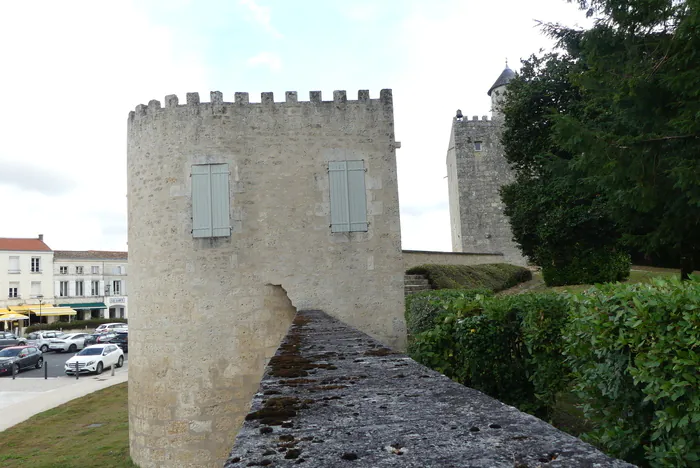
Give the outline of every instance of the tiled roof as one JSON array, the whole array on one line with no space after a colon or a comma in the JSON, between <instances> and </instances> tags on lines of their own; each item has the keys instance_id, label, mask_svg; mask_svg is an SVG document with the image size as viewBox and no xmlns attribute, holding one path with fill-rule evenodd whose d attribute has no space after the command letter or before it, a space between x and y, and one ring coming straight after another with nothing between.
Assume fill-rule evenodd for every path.
<instances>
[{"instance_id":1,"label":"tiled roof","mask_svg":"<svg viewBox=\"0 0 700 468\"><path fill-rule=\"evenodd\" d=\"M41 240L37 238L0 238L0 251L51 251L50 247Z\"/></svg>"},{"instance_id":2,"label":"tiled roof","mask_svg":"<svg viewBox=\"0 0 700 468\"><path fill-rule=\"evenodd\" d=\"M89 250L87 251L54 251L54 259L97 259L102 260L109 259L124 260L128 259L128 252L108 251Z\"/></svg>"}]
</instances>

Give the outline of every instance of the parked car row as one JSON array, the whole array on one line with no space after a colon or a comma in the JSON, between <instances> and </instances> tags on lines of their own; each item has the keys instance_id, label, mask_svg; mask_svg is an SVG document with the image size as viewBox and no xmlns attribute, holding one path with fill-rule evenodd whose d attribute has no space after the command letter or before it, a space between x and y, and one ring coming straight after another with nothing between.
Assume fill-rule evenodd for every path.
<instances>
[{"instance_id":1,"label":"parked car row","mask_svg":"<svg viewBox=\"0 0 700 468\"><path fill-rule=\"evenodd\" d=\"M4 332L0 331L0 349L6 348L12 346L22 346L27 344L27 340L21 337L18 337L12 333L8 332Z\"/></svg>"}]
</instances>

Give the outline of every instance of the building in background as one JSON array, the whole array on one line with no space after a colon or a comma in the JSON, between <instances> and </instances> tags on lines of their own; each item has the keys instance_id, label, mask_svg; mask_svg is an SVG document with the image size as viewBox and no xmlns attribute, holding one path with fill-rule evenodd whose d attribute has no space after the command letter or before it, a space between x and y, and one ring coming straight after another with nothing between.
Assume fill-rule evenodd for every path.
<instances>
[{"instance_id":1,"label":"building in background","mask_svg":"<svg viewBox=\"0 0 700 468\"><path fill-rule=\"evenodd\" d=\"M90 250L86 251L54 251L53 277L56 305L62 307L68 307L77 311L77 320L95 318L127 318L128 314L127 287L126 281L128 256L127 252L99 251Z\"/></svg>"},{"instance_id":2,"label":"building in background","mask_svg":"<svg viewBox=\"0 0 700 468\"><path fill-rule=\"evenodd\" d=\"M43 308L45 304L48 310L54 302L53 273L53 252L43 239L43 235L39 234L37 238L0 238L0 315L12 313L18 313L30 317L33 324L41 319L33 310Z\"/></svg>"},{"instance_id":3,"label":"building in background","mask_svg":"<svg viewBox=\"0 0 700 468\"><path fill-rule=\"evenodd\" d=\"M488 92L492 102L492 118L474 116L470 119L459 110L453 119L447 156L447 167L452 244L453 252L486 253L502 253L506 262L525 266L526 261L514 240L509 221L504 212L504 205L500 197L500 188L513 180L513 174L504 156L504 152L500 139L504 121L501 105L506 98L506 89L508 84L515 75L513 71L506 67Z\"/></svg>"}]
</instances>

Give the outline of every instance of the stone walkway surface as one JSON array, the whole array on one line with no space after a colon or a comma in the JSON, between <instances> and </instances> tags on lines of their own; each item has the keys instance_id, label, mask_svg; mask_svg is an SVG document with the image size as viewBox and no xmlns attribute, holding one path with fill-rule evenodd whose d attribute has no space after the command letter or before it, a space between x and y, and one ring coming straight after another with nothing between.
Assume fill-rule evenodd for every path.
<instances>
[{"instance_id":1,"label":"stone walkway surface","mask_svg":"<svg viewBox=\"0 0 700 468\"><path fill-rule=\"evenodd\" d=\"M114 377L109 370L98 376L82 376L78 379L69 377L39 378L23 378L14 380L10 377L0 378L0 432L28 419L35 415L75 399L116 384L128 381L128 368L126 364L123 368L115 370Z\"/></svg>"},{"instance_id":2,"label":"stone walkway surface","mask_svg":"<svg viewBox=\"0 0 700 468\"><path fill-rule=\"evenodd\" d=\"M395 353L367 335L319 311L300 311L276 355L271 360L225 467L267 466L286 467L324 468L347 465L357 468L449 468L478 467L503 468L544 466L554 468L628 468L634 466L605 455L590 445L558 430L543 421L451 380L419 364L403 354Z\"/></svg>"}]
</instances>

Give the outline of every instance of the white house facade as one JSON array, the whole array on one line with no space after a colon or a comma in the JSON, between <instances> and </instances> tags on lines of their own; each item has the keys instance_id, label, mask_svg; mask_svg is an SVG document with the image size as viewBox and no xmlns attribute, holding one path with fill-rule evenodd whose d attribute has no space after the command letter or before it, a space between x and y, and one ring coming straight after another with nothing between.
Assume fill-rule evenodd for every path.
<instances>
[{"instance_id":1,"label":"white house facade","mask_svg":"<svg viewBox=\"0 0 700 468\"><path fill-rule=\"evenodd\" d=\"M99 251L89 250L87 251L54 251L53 277L56 305L60 307L69 307L77 312L77 319L104 318L128 318L127 275L128 252Z\"/></svg>"},{"instance_id":2,"label":"white house facade","mask_svg":"<svg viewBox=\"0 0 700 468\"><path fill-rule=\"evenodd\" d=\"M11 312L24 314L30 316L33 309L42 307L45 303L49 308L54 300L53 265L53 252L43 240L43 234L35 238L0 238L0 315L7 314Z\"/></svg>"}]
</instances>

